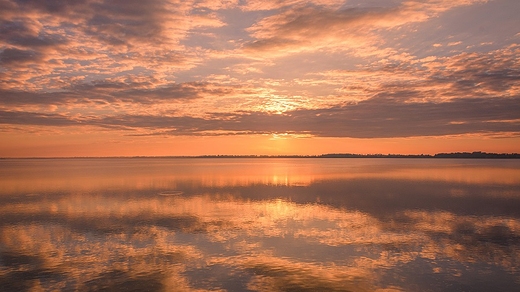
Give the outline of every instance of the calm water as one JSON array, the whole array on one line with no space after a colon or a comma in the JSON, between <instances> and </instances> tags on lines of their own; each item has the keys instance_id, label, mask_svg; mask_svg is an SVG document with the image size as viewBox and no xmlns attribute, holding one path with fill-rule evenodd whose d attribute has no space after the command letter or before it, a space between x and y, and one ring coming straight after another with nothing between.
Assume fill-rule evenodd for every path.
<instances>
[{"instance_id":1,"label":"calm water","mask_svg":"<svg viewBox=\"0 0 520 292\"><path fill-rule=\"evenodd\" d=\"M132 159L0 159L0 291L332 291L520 291L520 160L394 159L213 159L136 158Z\"/></svg>"}]
</instances>

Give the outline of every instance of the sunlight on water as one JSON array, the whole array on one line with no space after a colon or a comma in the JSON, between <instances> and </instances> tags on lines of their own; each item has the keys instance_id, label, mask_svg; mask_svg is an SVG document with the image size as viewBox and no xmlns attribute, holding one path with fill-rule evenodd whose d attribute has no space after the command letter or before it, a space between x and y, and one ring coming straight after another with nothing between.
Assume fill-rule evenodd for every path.
<instances>
[{"instance_id":1,"label":"sunlight on water","mask_svg":"<svg viewBox=\"0 0 520 292\"><path fill-rule=\"evenodd\" d=\"M518 291L520 283L520 160L352 159L189 159L143 158L139 159L6 159L0 161L0 285L2 291L75 290L154 291L490 291Z\"/></svg>"}]
</instances>

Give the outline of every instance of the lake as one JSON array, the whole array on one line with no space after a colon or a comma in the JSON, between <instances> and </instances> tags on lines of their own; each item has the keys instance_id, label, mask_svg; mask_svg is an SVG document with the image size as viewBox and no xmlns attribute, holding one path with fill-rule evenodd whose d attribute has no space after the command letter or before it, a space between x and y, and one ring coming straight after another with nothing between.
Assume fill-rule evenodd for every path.
<instances>
[{"instance_id":1,"label":"lake","mask_svg":"<svg viewBox=\"0 0 520 292\"><path fill-rule=\"evenodd\" d=\"M376 291L520 291L520 160L453 159L321 158L79 158L75 159L0 159L0 291Z\"/></svg>"}]
</instances>

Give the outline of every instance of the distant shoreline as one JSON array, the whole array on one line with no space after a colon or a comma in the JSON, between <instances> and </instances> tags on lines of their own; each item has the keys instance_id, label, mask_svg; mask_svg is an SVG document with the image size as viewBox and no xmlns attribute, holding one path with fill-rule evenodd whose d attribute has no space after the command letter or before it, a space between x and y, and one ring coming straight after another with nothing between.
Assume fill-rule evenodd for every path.
<instances>
[{"instance_id":1,"label":"distant shoreline","mask_svg":"<svg viewBox=\"0 0 520 292\"><path fill-rule=\"evenodd\" d=\"M461 159L520 159L520 153L488 153L479 151L477 152L464 152L438 153L433 155L427 154L363 154L341 153L333 153L317 155L204 155L182 156L88 156L66 157L1 157L0 159L79 159L106 158L110 159L117 158L409 158L438 159L452 158Z\"/></svg>"}]
</instances>

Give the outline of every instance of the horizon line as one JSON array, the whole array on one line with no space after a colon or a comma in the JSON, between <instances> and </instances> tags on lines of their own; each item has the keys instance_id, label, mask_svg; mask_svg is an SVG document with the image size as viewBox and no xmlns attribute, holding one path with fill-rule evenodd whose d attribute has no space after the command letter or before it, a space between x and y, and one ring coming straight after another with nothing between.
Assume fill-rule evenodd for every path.
<instances>
[{"instance_id":1,"label":"horizon line","mask_svg":"<svg viewBox=\"0 0 520 292\"><path fill-rule=\"evenodd\" d=\"M471 152L441 152L434 154L403 154L389 153L385 154L379 153L366 154L352 153L329 153L313 155L311 154L276 154L272 155L264 154L213 154L191 155L154 155L110 156L36 156L14 157L0 157L0 159L76 159L109 158L488 158L520 158L520 154L515 152L513 153L500 153L477 151Z\"/></svg>"}]
</instances>

